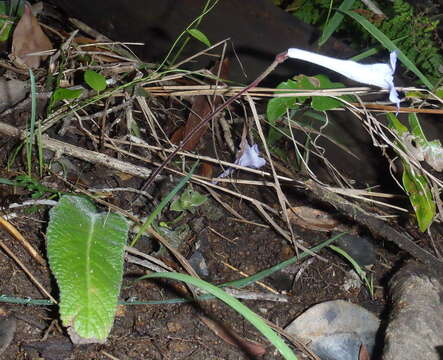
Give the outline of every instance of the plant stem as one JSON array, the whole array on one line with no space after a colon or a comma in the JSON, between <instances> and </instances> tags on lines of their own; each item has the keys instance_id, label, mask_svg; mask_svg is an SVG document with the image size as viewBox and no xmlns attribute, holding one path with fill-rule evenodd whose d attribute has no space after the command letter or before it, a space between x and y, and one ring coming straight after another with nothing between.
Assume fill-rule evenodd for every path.
<instances>
[{"instance_id":1,"label":"plant stem","mask_svg":"<svg viewBox=\"0 0 443 360\"><path fill-rule=\"evenodd\" d=\"M210 121L214 116L227 107L236 100L249 90L258 86L261 81L267 76L281 63L285 61L288 57L287 52L284 52L277 55L271 65L249 85L220 105L212 112L205 117L181 142L175 149L164 161L150 176L146 182L141 189L141 191L144 191L150 187L154 180L160 173L170 162L175 155L189 142L194 135L196 133Z\"/></svg>"}]
</instances>

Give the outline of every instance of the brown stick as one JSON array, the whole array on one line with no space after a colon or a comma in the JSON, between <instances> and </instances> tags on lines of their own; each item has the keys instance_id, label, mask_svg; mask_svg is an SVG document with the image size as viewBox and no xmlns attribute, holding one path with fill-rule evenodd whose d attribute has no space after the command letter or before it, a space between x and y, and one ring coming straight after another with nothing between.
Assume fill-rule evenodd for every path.
<instances>
[{"instance_id":1,"label":"brown stick","mask_svg":"<svg viewBox=\"0 0 443 360\"><path fill-rule=\"evenodd\" d=\"M367 213L363 209L340 196L320 186L310 179L304 183L310 191L321 201L326 201L347 216L352 218L355 222L365 226L375 235L385 239L394 243L400 248L406 251L418 260L443 274L443 262L416 244L409 238L395 229L386 222L377 218L372 215Z\"/></svg>"},{"instance_id":2,"label":"brown stick","mask_svg":"<svg viewBox=\"0 0 443 360\"><path fill-rule=\"evenodd\" d=\"M178 152L193 138L194 134L200 131L215 115L221 111L226 108L237 99L239 98L250 89L255 87L270 73L281 63L285 61L288 57L286 51L277 55L271 65L258 77L249 85L242 90L238 93L230 98L225 102L219 106L202 120L199 125L196 126L193 131L186 135L184 139L181 142L175 149L164 161L151 175L147 181L142 187L141 190L144 191L149 188L155 179L160 173L169 163Z\"/></svg>"},{"instance_id":3,"label":"brown stick","mask_svg":"<svg viewBox=\"0 0 443 360\"><path fill-rule=\"evenodd\" d=\"M46 266L46 262L43 258L38 252L22 235L11 223L6 220L1 216L0 217L0 226L4 228L7 232L22 244L22 245L25 249L40 265L45 266Z\"/></svg>"},{"instance_id":4,"label":"brown stick","mask_svg":"<svg viewBox=\"0 0 443 360\"><path fill-rule=\"evenodd\" d=\"M63 154L96 164L99 164L119 171L146 179L149 178L152 173L150 169L144 167L131 164L114 158L108 155L89 150L51 138L45 135L41 139L42 144L45 148L53 151L59 154ZM25 132L10 125L0 122L0 133L13 137L18 137L20 138L25 136Z\"/></svg>"}]
</instances>

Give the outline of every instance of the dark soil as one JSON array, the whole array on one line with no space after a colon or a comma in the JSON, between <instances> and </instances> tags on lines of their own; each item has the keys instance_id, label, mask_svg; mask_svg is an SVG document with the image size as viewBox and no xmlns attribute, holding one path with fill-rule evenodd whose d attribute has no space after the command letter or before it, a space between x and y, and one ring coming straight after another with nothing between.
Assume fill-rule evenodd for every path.
<instances>
[{"instance_id":1,"label":"dark soil","mask_svg":"<svg viewBox=\"0 0 443 360\"><path fill-rule=\"evenodd\" d=\"M16 318L17 328L12 342L0 356L4 360L35 359L168 359L172 360L185 359L253 359L254 357L238 346L228 344L208 328L200 319L204 316L242 337L263 344L268 351L261 359L282 359L276 350L246 320L218 299L198 302L169 304L120 306L110 335L105 344L73 346L60 321L57 306L20 305L9 302L2 303L0 310ZM252 275L296 255L293 245L284 240L247 201L220 192L221 199L249 222L241 222L211 198L193 214L189 213L174 227L189 225L189 230L176 245L179 251L187 260L198 250L206 261L208 274L203 278L215 285L242 278L242 273ZM241 300L253 311L275 324L283 328L312 305L328 300L343 299L360 305L380 316L383 322L387 320L387 304L386 285L391 276L410 256L384 239L371 239L375 249L376 261L371 270L374 277L375 292L373 299L364 286L345 290L343 286L351 266L333 251L325 249L316 257L298 263L261 281L289 301ZM23 264L20 265L4 251L0 251L0 295L29 299L47 299L23 271L25 266L39 283L58 299L58 286L48 267L39 265L23 248L21 244L4 230L0 230L1 240ZM64 160L72 166L64 180L48 171L38 180L41 184L61 192L72 192L79 188L121 187L140 189L145 180L65 156ZM0 184L0 206L4 214L17 214L9 220L45 259L45 234L48 221L48 206L29 206L11 210L9 205L30 200L34 192L18 187ZM184 286L170 281L133 281L138 277L146 274L146 270L126 261L120 299L126 301L133 299L141 301L166 299L191 296ZM165 179L149 190L153 197L152 201L129 192L114 193L105 200L141 218L149 214L177 181L176 177L164 170ZM170 99L151 101L152 111L158 113L163 122L165 132L169 135L186 120L187 109ZM3 136L0 140L0 179L12 179L26 171L24 157L20 151L11 168L7 170L7 164L19 140ZM99 149L75 122L63 136L51 129L50 135L71 144L129 161L129 159L113 151ZM378 153L376 160L343 160L343 154L335 152L331 157L345 174L372 172L377 167L387 169L385 161ZM280 209L275 192L262 186L224 184L232 190L261 201L274 209ZM150 238L142 236L136 248L159 258L178 271L184 272L175 259ZM307 248L317 245L331 236L329 232L319 232L291 225L297 241ZM292 206L306 205L316 208L320 205L302 190L288 185L283 188ZM0 121L23 129L30 113L28 107L1 117ZM206 154L213 154L213 143L210 135L197 151ZM258 294L266 294L270 291L255 283L245 289ZM407 218L405 223L395 225L405 231L416 229L416 225ZM231 162L234 156L219 144L219 156ZM160 221L172 221L178 215L166 209L162 214ZM369 237L368 230L348 222L344 225ZM116 139L127 131L122 125L111 134ZM237 146L240 140L241 129L234 129L233 135ZM273 220L286 229L285 220L276 216ZM437 247L442 247L443 239L437 236L434 240ZM431 249L431 244L427 238L419 245ZM86 129L99 135L99 131L88 123ZM390 177L386 172L376 174L377 179ZM194 183L193 188L204 194L208 192ZM34 176L38 178L37 160L34 161ZM242 178L253 180L261 178L237 174ZM141 135L153 143L152 137L145 132ZM356 141L358 135L346 139ZM102 211L107 211L106 207L98 205ZM366 148L368 154L374 151Z\"/></svg>"},{"instance_id":2,"label":"dark soil","mask_svg":"<svg viewBox=\"0 0 443 360\"><path fill-rule=\"evenodd\" d=\"M203 314L243 337L267 344L255 329L233 310L216 299L197 304L145 305L124 306L119 310L112 332L106 344L72 347L66 333L58 326L49 327L52 322L58 322L57 307L44 307L17 305L7 305L7 311L18 316L16 335L2 359L35 359L39 353L46 359L107 359L105 352L121 359L246 359L250 357L238 348L227 344L207 328L198 318ZM243 302L256 312L279 326L284 327L303 311L312 305L326 300L343 299L360 304L379 314L383 311L385 302L383 291L384 280L398 257L377 246L377 263L374 268L376 291L376 298L371 300L364 288L348 292L343 289L344 275L351 267L331 251L320 252L329 262L316 259L310 264L297 282L292 283L294 274L280 273L264 281L265 284L289 296L289 303L249 300ZM252 274L276 264L294 255L292 248L273 231L257 226L239 223L222 210L216 210L222 212L223 218L211 221L204 213L199 213L189 219L189 223L196 224L200 231L192 234L180 248L186 257L193 253L195 244L199 241L200 249L207 262L209 273L208 280L214 283L220 283L241 278L238 273L227 268L222 262L228 263L246 273ZM126 264L121 299L157 300L186 295L183 288L172 283L144 281L133 284L131 280L145 273L137 265ZM12 259L4 255L0 259L0 286L2 294L24 298L40 299L42 295ZM41 253L45 253L44 235L47 219L47 209L41 208L32 212L20 211L12 222L19 230ZM46 289L56 296L57 288L49 271L35 263L17 242L4 233L3 240ZM264 223L248 206L234 199L225 198L240 214L250 221ZM327 238L327 235L315 232L301 231L298 235L305 246L312 246ZM279 359L272 346L268 345L268 351L264 359ZM247 289L260 293L268 291L256 285ZM210 227L232 241L225 240L208 230ZM131 199L120 197L117 203L131 203ZM210 206L218 206L212 200Z\"/></svg>"}]
</instances>

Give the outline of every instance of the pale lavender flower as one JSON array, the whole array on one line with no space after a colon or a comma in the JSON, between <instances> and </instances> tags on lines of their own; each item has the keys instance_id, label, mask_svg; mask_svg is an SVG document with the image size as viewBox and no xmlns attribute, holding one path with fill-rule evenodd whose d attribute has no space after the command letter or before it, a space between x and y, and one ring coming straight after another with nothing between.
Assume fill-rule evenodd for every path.
<instances>
[{"instance_id":1,"label":"pale lavender flower","mask_svg":"<svg viewBox=\"0 0 443 360\"><path fill-rule=\"evenodd\" d=\"M288 57L307 61L330 69L354 81L370 85L372 85L389 90L389 100L397 105L397 110L400 106L400 100L393 81L393 75L395 71L397 56L396 50L390 53L390 63L361 64L351 60L342 60L291 47L287 52Z\"/></svg>"},{"instance_id":2,"label":"pale lavender flower","mask_svg":"<svg viewBox=\"0 0 443 360\"><path fill-rule=\"evenodd\" d=\"M244 150L240 157L234 162L237 165L245 167L257 169L263 167L266 163L265 159L259 156L259 152L258 145L254 144L251 146L246 142ZM233 168L229 168L217 177L219 178L224 178L232 174L234 170ZM217 181L213 181L213 183L217 183Z\"/></svg>"}]
</instances>

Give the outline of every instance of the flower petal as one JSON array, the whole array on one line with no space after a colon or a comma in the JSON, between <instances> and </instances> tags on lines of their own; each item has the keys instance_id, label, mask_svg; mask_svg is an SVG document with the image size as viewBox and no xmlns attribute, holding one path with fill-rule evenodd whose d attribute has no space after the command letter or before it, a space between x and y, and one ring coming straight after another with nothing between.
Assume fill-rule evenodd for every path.
<instances>
[{"instance_id":1,"label":"flower petal","mask_svg":"<svg viewBox=\"0 0 443 360\"><path fill-rule=\"evenodd\" d=\"M390 63L392 71L392 73L394 73L396 68L397 56L397 50L395 50L390 53Z\"/></svg>"},{"instance_id":2,"label":"flower petal","mask_svg":"<svg viewBox=\"0 0 443 360\"><path fill-rule=\"evenodd\" d=\"M250 147L248 143L245 148L244 152L242 155L235 163L239 165L251 168L259 168L263 167L266 163L265 159L259 157L258 145L254 144Z\"/></svg>"},{"instance_id":3,"label":"flower petal","mask_svg":"<svg viewBox=\"0 0 443 360\"><path fill-rule=\"evenodd\" d=\"M246 145L244 149L243 153L235 162L236 165L257 169L262 167L266 164L266 160L260 157L259 154L258 145L254 143L251 147L246 141ZM213 181L214 184L217 184L217 179L226 177L232 174L234 170L233 168L228 168Z\"/></svg>"},{"instance_id":4,"label":"flower petal","mask_svg":"<svg viewBox=\"0 0 443 360\"><path fill-rule=\"evenodd\" d=\"M321 55L311 52L295 48L290 48L287 52L288 57L307 61L322 66L339 73L348 78L357 82L363 83L380 87L381 88L390 90L389 99L399 107L400 100L394 86L393 79L393 75L396 67L397 55L396 51L390 52L390 60L389 64L385 63L366 64L362 64L349 60L343 60Z\"/></svg>"}]
</instances>

